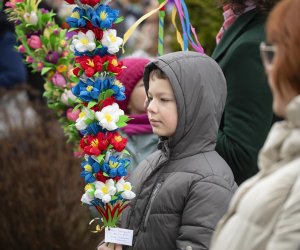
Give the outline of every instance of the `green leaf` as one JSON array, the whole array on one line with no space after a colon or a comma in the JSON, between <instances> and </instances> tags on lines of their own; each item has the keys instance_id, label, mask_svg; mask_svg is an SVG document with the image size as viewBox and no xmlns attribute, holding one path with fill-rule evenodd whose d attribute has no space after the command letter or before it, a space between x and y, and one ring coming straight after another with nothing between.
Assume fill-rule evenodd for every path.
<instances>
[{"instance_id":1,"label":"green leaf","mask_svg":"<svg viewBox=\"0 0 300 250\"><path fill-rule=\"evenodd\" d=\"M115 92L111 89L109 89L105 91L104 98L105 99L112 96L114 93Z\"/></svg>"},{"instance_id":2,"label":"green leaf","mask_svg":"<svg viewBox=\"0 0 300 250\"><path fill-rule=\"evenodd\" d=\"M127 124L128 123L118 121L116 124L119 128L125 127Z\"/></svg>"},{"instance_id":3,"label":"green leaf","mask_svg":"<svg viewBox=\"0 0 300 250\"><path fill-rule=\"evenodd\" d=\"M44 67L41 72L41 75L43 75L47 73L47 72L51 70L51 67Z\"/></svg>"},{"instance_id":4,"label":"green leaf","mask_svg":"<svg viewBox=\"0 0 300 250\"><path fill-rule=\"evenodd\" d=\"M121 152L124 154L130 155L130 154L128 150L125 149Z\"/></svg>"},{"instance_id":5,"label":"green leaf","mask_svg":"<svg viewBox=\"0 0 300 250\"><path fill-rule=\"evenodd\" d=\"M77 104L74 108L73 111L75 111L84 105L81 104L83 103L81 103Z\"/></svg>"},{"instance_id":6,"label":"green leaf","mask_svg":"<svg viewBox=\"0 0 300 250\"><path fill-rule=\"evenodd\" d=\"M123 21L125 19L123 18L125 17L121 16L119 17L115 20L114 24L117 24Z\"/></svg>"},{"instance_id":7,"label":"green leaf","mask_svg":"<svg viewBox=\"0 0 300 250\"><path fill-rule=\"evenodd\" d=\"M97 155L97 160L100 164L101 162L104 158L104 155L102 154L98 156ZM104 173L103 172L103 174L104 174Z\"/></svg>"},{"instance_id":8,"label":"green leaf","mask_svg":"<svg viewBox=\"0 0 300 250\"><path fill-rule=\"evenodd\" d=\"M88 104L88 108L91 108L98 104L98 102L92 101L91 100Z\"/></svg>"}]
</instances>

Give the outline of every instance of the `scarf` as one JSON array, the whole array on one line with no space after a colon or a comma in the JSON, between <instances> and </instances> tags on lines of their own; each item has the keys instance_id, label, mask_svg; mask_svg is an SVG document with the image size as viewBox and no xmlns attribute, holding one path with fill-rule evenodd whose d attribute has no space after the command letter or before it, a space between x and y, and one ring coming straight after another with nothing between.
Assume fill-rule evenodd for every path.
<instances>
[{"instance_id":1,"label":"scarf","mask_svg":"<svg viewBox=\"0 0 300 250\"><path fill-rule=\"evenodd\" d=\"M233 11L231 7L231 4L228 4L224 5L223 10L224 23L223 24L221 28L216 37L216 42L218 45L220 41L223 36L224 32L229 29L229 28L235 21L240 15L245 13L251 10L256 8L256 5L251 1L247 1L246 4L247 6L243 12L243 13L236 15Z\"/></svg>"},{"instance_id":2,"label":"scarf","mask_svg":"<svg viewBox=\"0 0 300 250\"><path fill-rule=\"evenodd\" d=\"M129 124L121 129L125 134L131 135L135 135L150 134L152 133L152 128L149 121L147 114L145 113L146 114L141 114L131 115L128 117L132 119L127 123Z\"/></svg>"}]
</instances>

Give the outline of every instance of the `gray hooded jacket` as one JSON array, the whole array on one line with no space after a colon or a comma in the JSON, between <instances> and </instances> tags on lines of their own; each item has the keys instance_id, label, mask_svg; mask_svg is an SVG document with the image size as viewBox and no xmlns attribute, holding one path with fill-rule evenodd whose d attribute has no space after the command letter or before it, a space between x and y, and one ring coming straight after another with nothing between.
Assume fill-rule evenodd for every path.
<instances>
[{"instance_id":1,"label":"gray hooded jacket","mask_svg":"<svg viewBox=\"0 0 300 250\"><path fill-rule=\"evenodd\" d=\"M227 164L215 151L216 137L226 98L226 83L222 72L217 63L207 56L194 52L176 52L161 57L146 66L144 77L146 92L149 87L149 74L154 65L160 68L168 77L175 95L178 113L178 122L175 134L170 138L162 140L159 145L160 150L156 151L140 164L132 174L130 180L134 187L136 197L131 203L130 207L123 212L122 227L135 230L132 249L163 250L185 249L190 246L194 249L208 249L212 234L218 221L226 211L230 200L236 188L232 172Z\"/></svg>"}]
</instances>

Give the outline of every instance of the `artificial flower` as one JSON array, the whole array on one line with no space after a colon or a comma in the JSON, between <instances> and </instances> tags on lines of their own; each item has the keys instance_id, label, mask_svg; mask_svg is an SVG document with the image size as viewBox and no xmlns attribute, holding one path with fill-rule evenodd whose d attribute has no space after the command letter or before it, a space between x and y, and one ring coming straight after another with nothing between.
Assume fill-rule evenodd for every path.
<instances>
[{"instance_id":1,"label":"artificial flower","mask_svg":"<svg viewBox=\"0 0 300 250\"><path fill-rule=\"evenodd\" d=\"M66 80L63 75L59 74L61 73L56 72L51 79L52 83L57 86L60 87L64 88L66 85Z\"/></svg>"},{"instance_id":2,"label":"artificial flower","mask_svg":"<svg viewBox=\"0 0 300 250\"><path fill-rule=\"evenodd\" d=\"M29 56L26 56L26 60L25 58L26 63L33 63L34 61L33 57Z\"/></svg>"},{"instance_id":3,"label":"artificial flower","mask_svg":"<svg viewBox=\"0 0 300 250\"><path fill-rule=\"evenodd\" d=\"M78 52L92 51L96 48L95 39L95 35L93 31L90 30L88 30L85 35L83 32L79 32L77 36L77 38L73 39L72 44L70 47L70 48L73 52L75 48Z\"/></svg>"},{"instance_id":4,"label":"artificial flower","mask_svg":"<svg viewBox=\"0 0 300 250\"><path fill-rule=\"evenodd\" d=\"M109 134L108 138L109 142L113 147L116 151L121 152L125 149L128 139L127 138L123 138L118 132L114 132L114 133Z\"/></svg>"},{"instance_id":5,"label":"artificial flower","mask_svg":"<svg viewBox=\"0 0 300 250\"><path fill-rule=\"evenodd\" d=\"M77 97L73 94L71 90L67 89L64 89L64 91L62 95L61 96L61 102L67 105L71 105L73 104Z\"/></svg>"},{"instance_id":6,"label":"artificial flower","mask_svg":"<svg viewBox=\"0 0 300 250\"><path fill-rule=\"evenodd\" d=\"M118 127L116 124L118 121L120 116L123 115L124 115L124 111L120 109L118 104L116 103L112 104L112 105L104 107L101 111L95 112L95 115L101 126L106 129L110 131L112 131L118 129Z\"/></svg>"},{"instance_id":7,"label":"artificial flower","mask_svg":"<svg viewBox=\"0 0 300 250\"><path fill-rule=\"evenodd\" d=\"M87 77L91 77L96 73L101 71L102 69L102 60L100 56L97 55L93 57L86 56L76 57L76 63L79 63L81 68L83 69Z\"/></svg>"},{"instance_id":8,"label":"artificial flower","mask_svg":"<svg viewBox=\"0 0 300 250\"><path fill-rule=\"evenodd\" d=\"M87 13L88 16L94 26L99 28L102 29L106 29L111 28L113 24L117 18L119 14L119 11L111 8L110 6L101 4L100 5L95 8L97 9L92 8L88 8Z\"/></svg>"},{"instance_id":9,"label":"artificial flower","mask_svg":"<svg viewBox=\"0 0 300 250\"><path fill-rule=\"evenodd\" d=\"M42 70L44 66L44 64L42 62L38 62L37 65L37 69L38 71L42 71Z\"/></svg>"},{"instance_id":10,"label":"artificial flower","mask_svg":"<svg viewBox=\"0 0 300 250\"><path fill-rule=\"evenodd\" d=\"M94 6L100 2L100 0L80 0L82 4L91 5L89 6Z\"/></svg>"},{"instance_id":11,"label":"artificial flower","mask_svg":"<svg viewBox=\"0 0 300 250\"><path fill-rule=\"evenodd\" d=\"M68 69L66 65L63 64L56 67L56 68L59 73L63 73L64 72L68 70L66 69Z\"/></svg>"},{"instance_id":12,"label":"artificial flower","mask_svg":"<svg viewBox=\"0 0 300 250\"><path fill-rule=\"evenodd\" d=\"M64 0L68 3L71 4L75 4L75 1L73 0Z\"/></svg>"},{"instance_id":13,"label":"artificial flower","mask_svg":"<svg viewBox=\"0 0 300 250\"><path fill-rule=\"evenodd\" d=\"M53 64L57 64L58 60L60 56L58 52L54 51L50 51L46 54L45 59L46 61L51 63Z\"/></svg>"},{"instance_id":14,"label":"artificial flower","mask_svg":"<svg viewBox=\"0 0 300 250\"><path fill-rule=\"evenodd\" d=\"M24 16L23 15L25 21L29 24L36 25L38 22L38 18L36 12L32 11L31 11L31 13L25 13Z\"/></svg>"},{"instance_id":15,"label":"artificial flower","mask_svg":"<svg viewBox=\"0 0 300 250\"><path fill-rule=\"evenodd\" d=\"M96 40L100 41L102 39L103 35L103 30L93 26L93 24L89 21L88 20L85 27L82 27L77 30L80 31L84 33L85 33L89 30L92 30L94 32Z\"/></svg>"},{"instance_id":16,"label":"artificial flower","mask_svg":"<svg viewBox=\"0 0 300 250\"><path fill-rule=\"evenodd\" d=\"M94 196L99 199L101 199L103 203L109 203L111 200L113 195L115 195L116 191L116 189L114 181L111 179L110 179L105 182L105 183L98 181L95 182L96 191L94 192Z\"/></svg>"},{"instance_id":17,"label":"artificial flower","mask_svg":"<svg viewBox=\"0 0 300 250\"><path fill-rule=\"evenodd\" d=\"M42 43L40 37L36 35L33 35L28 39L27 44L33 49L37 49L42 48Z\"/></svg>"},{"instance_id":18,"label":"artificial flower","mask_svg":"<svg viewBox=\"0 0 300 250\"><path fill-rule=\"evenodd\" d=\"M127 162L124 160L114 156L110 156L108 160L109 161L104 162L103 166L102 167L102 171L108 175L109 177L113 178L117 176L125 176L127 175L127 171L126 168L128 164L126 165Z\"/></svg>"},{"instance_id":19,"label":"artificial flower","mask_svg":"<svg viewBox=\"0 0 300 250\"><path fill-rule=\"evenodd\" d=\"M85 186L85 192L82 196L81 201L82 202L86 204L91 205L91 201L95 199L95 198L94 194L96 189L94 185L95 184L90 183Z\"/></svg>"},{"instance_id":20,"label":"artificial flower","mask_svg":"<svg viewBox=\"0 0 300 250\"><path fill-rule=\"evenodd\" d=\"M76 121L75 127L80 131L86 129L91 120L95 119L94 118L94 113L93 111L88 109L85 107L84 106L79 115L79 117Z\"/></svg>"},{"instance_id":21,"label":"artificial flower","mask_svg":"<svg viewBox=\"0 0 300 250\"><path fill-rule=\"evenodd\" d=\"M84 101L87 102L94 101L98 101L98 96L99 96L101 91L101 87L99 83L99 81L94 82L93 80L89 79L87 79L85 84L81 79L76 86L72 88L72 91L74 95L80 98Z\"/></svg>"},{"instance_id":22,"label":"artificial flower","mask_svg":"<svg viewBox=\"0 0 300 250\"><path fill-rule=\"evenodd\" d=\"M117 31L114 29L108 29L103 32L102 45L106 47L107 47L107 51L111 54L114 54L118 52L121 45L123 41L123 39L119 37L117 37Z\"/></svg>"},{"instance_id":23,"label":"artificial flower","mask_svg":"<svg viewBox=\"0 0 300 250\"><path fill-rule=\"evenodd\" d=\"M107 62L107 71L114 73L117 75L121 73L123 69L123 63L118 61L116 56L114 55L107 55L102 58L103 63Z\"/></svg>"},{"instance_id":24,"label":"artificial flower","mask_svg":"<svg viewBox=\"0 0 300 250\"><path fill-rule=\"evenodd\" d=\"M108 140L104 133L100 132L95 136L89 135L88 135L84 137L80 140L80 146L86 154L91 155L99 156L102 152L106 150L109 144Z\"/></svg>"},{"instance_id":25,"label":"artificial flower","mask_svg":"<svg viewBox=\"0 0 300 250\"><path fill-rule=\"evenodd\" d=\"M80 110L78 109L74 111L73 108L68 108L66 112L66 117L67 115L68 120L76 122L75 121L79 118Z\"/></svg>"},{"instance_id":26,"label":"artificial flower","mask_svg":"<svg viewBox=\"0 0 300 250\"><path fill-rule=\"evenodd\" d=\"M132 189L131 183L124 180L124 178L122 178L116 183L117 192L121 192L122 199L123 198L127 200L130 200L136 197L135 193L131 191Z\"/></svg>"},{"instance_id":27,"label":"artificial flower","mask_svg":"<svg viewBox=\"0 0 300 250\"><path fill-rule=\"evenodd\" d=\"M5 6L7 7L14 8L12 9L16 8L16 4L24 2L24 0L11 0L7 2L6 2Z\"/></svg>"},{"instance_id":28,"label":"artificial flower","mask_svg":"<svg viewBox=\"0 0 300 250\"><path fill-rule=\"evenodd\" d=\"M70 27L74 28L83 27L86 25L85 14L85 10L81 8L77 7L75 7L71 15L72 16L67 17L66 20L66 21Z\"/></svg>"},{"instance_id":29,"label":"artificial flower","mask_svg":"<svg viewBox=\"0 0 300 250\"><path fill-rule=\"evenodd\" d=\"M118 80L115 80L112 85L112 89L114 92L114 96L116 100L121 101L126 99L125 92L125 88L122 83Z\"/></svg>"},{"instance_id":30,"label":"artificial flower","mask_svg":"<svg viewBox=\"0 0 300 250\"><path fill-rule=\"evenodd\" d=\"M22 45L21 44L18 48L18 52L23 53L27 52L26 51L25 47Z\"/></svg>"},{"instance_id":31,"label":"artificial flower","mask_svg":"<svg viewBox=\"0 0 300 250\"><path fill-rule=\"evenodd\" d=\"M91 157L87 157L87 160L83 161L81 164L82 169L81 176L82 177L85 179L85 182L90 183L92 183L96 181L96 172L97 174L100 170L100 164Z\"/></svg>"}]
</instances>

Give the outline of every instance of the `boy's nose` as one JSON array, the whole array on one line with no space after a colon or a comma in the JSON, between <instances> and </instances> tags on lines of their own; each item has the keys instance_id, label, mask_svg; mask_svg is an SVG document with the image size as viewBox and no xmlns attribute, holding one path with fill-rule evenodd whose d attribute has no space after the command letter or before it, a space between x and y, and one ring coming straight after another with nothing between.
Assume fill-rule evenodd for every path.
<instances>
[{"instance_id":1,"label":"boy's nose","mask_svg":"<svg viewBox=\"0 0 300 250\"><path fill-rule=\"evenodd\" d=\"M156 113L157 111L157 106L153 100L149 102L147 109L148 112L152 113Z\"/></svg>"}]
</instances>

